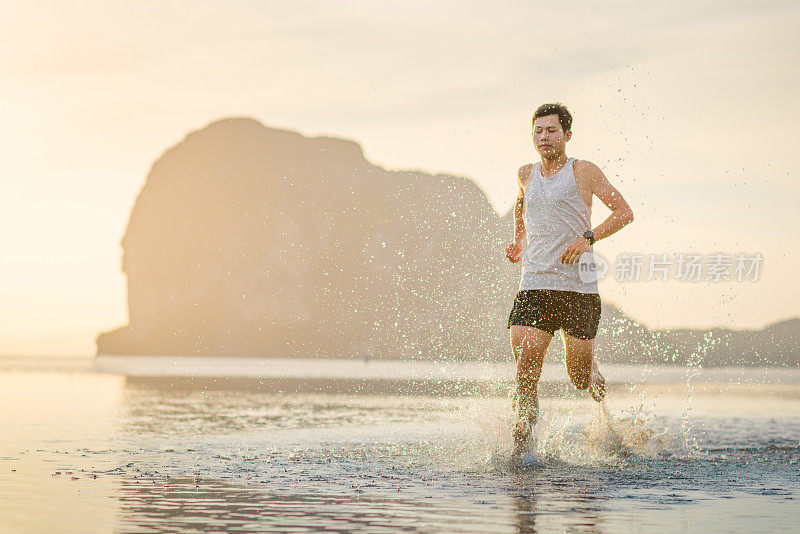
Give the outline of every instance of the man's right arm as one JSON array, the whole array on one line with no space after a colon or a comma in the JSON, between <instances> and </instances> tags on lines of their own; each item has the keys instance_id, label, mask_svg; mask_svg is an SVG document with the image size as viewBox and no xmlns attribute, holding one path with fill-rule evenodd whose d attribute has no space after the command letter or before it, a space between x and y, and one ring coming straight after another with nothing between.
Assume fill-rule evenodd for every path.
<instances>
[{"instance_id":1,"label":"man's right arm","mask_svg":"<svg viewBox=\"0 0 800 534\"><path fill-rule=\"evenodd\" d=\"M526 181L530 175L532 165L528 164L521 167L518 172L518 176L517 180L519 189L514 212L515 216L514 233L514 241L519 242L525 238L526 232L523 216L524 206L524 198Z\"/></svg>"}]
</instances>

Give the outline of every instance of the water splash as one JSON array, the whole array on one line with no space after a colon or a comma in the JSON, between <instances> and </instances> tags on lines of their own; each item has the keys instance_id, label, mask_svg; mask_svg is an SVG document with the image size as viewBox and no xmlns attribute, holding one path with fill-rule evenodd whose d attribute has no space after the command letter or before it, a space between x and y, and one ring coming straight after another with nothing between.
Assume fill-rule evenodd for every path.
<instances>
[{"instance_id":1,"label":"water splash","mask_svg":"<svg viewBox=\"0 0 800 534\"><path fill-rule=\"evenodd\" d=\"M688 456L699 453L699 446L695 437L694 426L691 415L694 389L694 381L701 375L703 368L702 364L707 351L715 345L718 341L710 331L704 335L703 339L691 353L687 361L687 375L686 379L687 391L687 396L683 412L680 417L681 423L681 434L683 437L683 453Z\"/></svg>"},{"instance_id":2,"label":"water splash","mask_svg":"<svg viewBox=\"0 0 800 534\"><path fill-rule=\"evenodd\" d=\"M532 439L527 451L522 458L515 461L511 460L513 418L511 412L490 419L491 423L484 418L482 428L483 444L472 443L482 448L483 454L479 470L498 472L521 468L526 469L559 465L587 466L600 465L624 466L627 462L662 457L684 457L683 444L688 440L683 434L683 428L674 420L670 423L644 408L644 402L631 409L621 411L618 417L614 415L606 402L600 403L582 399L578 400L548 399L543 404L539 423L534 427Z\"/></svg>"},{"instance_id":3,"label":"water splash","mask_svg":"<svg viewBox=\"0 0 800 534\"><path fill-rule=\"evenodd\" d=\"M617 419L610 414L607 404L604 400L602 403L598 404L596 417L584 430L583 434L586 440L587 448L591 454L598 458L610 457L651 456L655 451L650 448L650 440L656 432L648 427L648 422L641 412L641 406L629 416Z\"/></svg>"}]
</instances>

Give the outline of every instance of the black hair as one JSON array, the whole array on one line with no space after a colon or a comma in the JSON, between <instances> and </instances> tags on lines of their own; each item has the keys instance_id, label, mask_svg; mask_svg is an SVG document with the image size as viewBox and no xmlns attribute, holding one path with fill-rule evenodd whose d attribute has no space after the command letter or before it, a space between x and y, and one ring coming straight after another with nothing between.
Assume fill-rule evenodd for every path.
<instances>
[{"instance_id":1,"label":"black hair","mask_svg":"<svg viewBox=\"0 0 800 534\"><path fill-rule=\"evenodd\" d=\"M548 103L540 106L535 112L533 116L533 122L538 118L554 114L557 115L562 128L565 133L571 129L572 121L572 116L566 106L560 103Z\"/></svg>"}]
</instances>

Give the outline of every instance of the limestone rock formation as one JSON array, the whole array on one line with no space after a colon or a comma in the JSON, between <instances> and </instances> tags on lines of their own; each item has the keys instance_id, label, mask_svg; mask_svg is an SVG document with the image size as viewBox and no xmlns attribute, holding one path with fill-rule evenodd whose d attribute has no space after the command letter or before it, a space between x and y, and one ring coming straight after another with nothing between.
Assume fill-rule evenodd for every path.
<instances>
[{"instance_id":1,"label":"limestone rock formation","mask_svg":"<svg viewBox=\"0 0 800 534\"><path fill-rule=\"evenodd\" d=\"M294 132L269 128L249 118L224 119L190 134L155 162L136 201L122 243L124 252L122 268L128 279L129 324L98 336L98 353L346 357L369 353L377 357L474 358L506 348L505 318L500 312L511 303L519 271L503 259L503 249L509 233L478 186L468 179L418 172L388 171L368 162L358 144L337 138L309 138Z\"/></svg>"}]
</instances>

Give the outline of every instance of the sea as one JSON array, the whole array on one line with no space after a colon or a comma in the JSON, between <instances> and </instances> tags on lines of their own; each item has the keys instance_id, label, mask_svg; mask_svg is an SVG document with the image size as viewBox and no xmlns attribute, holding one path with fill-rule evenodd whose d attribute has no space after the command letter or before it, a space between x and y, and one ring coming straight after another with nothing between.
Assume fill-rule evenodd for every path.
<instances>
[{"instance_id":1,"label":"sea","mask_svg":"<svg viewBox=\"0 0 800 534\"><path fill-rule=\"evenodd\" d=\"M800 523L800 368L706 368L701 361L685 367L600 365L608 384L606 401L600 405L570 384L562 363L546 363L540 387L541 415L523 462L510 462L514 363L405 361L374 359L273 359L152 356L34 357L0 357L0 533L401 532L519 533L524 532L796 532Z\"/></svg>"}]
</instances>

